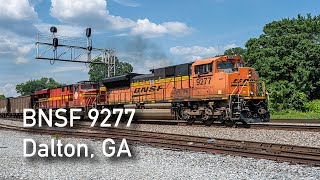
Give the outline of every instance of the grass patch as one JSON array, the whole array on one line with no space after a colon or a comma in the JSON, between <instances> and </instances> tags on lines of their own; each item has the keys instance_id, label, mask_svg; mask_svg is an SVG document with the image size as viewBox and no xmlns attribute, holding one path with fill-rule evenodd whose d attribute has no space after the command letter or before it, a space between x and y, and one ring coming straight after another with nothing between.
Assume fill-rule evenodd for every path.
<instances>
[{"instance_id":1,"label":"grass patch","mask_svg":"<svg viewBox=\"0 0 320 180\"><path fill-rule=\"evenodd\" d=\"M287 111L271 112L271 119L320 119L320 113L318 112L305 112L290 110L285 110Z\"/></svg>"}]
</instances>

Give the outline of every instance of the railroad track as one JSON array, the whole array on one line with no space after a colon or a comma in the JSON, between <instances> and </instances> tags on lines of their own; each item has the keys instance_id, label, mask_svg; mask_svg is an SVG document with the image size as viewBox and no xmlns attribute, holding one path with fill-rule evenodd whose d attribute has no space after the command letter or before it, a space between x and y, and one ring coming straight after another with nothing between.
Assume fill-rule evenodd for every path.
<instances>
[{"instance_id":1,"label":"railroad track","mask_svg":"<svg viewBox=\"0 0 320 180\"><path fill-rule=\"evenodd\" d=\"M94 139L107 139L105 138L121 139L125 138L128 142L133 143L146 144L158 147L177 149L218 154L225 154L264 159L294 163L305 164L315 166L320 166L320 148L286 145L269 143L265 143L249 141L243 141L205 137L192 136L186 135L141 131L129 129L109 128L98 128L96 127L90 128L84 125L77 125L79 128L92 131L87 132L63 130L53 130L33 128L26 128L18 126L13 126L0 124L0 128L10 130L22 131L24 132L41 134L52 135L56 135L68 137L72 137Z\"/></svg>"},{"instance_id":2,"label":"railroad track","mask_svg":"<svg viewBox=\"0 0 320 180\"><path fill-rule=\"evenodd\" d=\"M320 126L320 119L272 119L271 118L270 123L283 123L298 124L302 123L311 124L319 124Z\"/></svg>"},{"instance_id":3,"label":"railroad track","mask_svg":"<svg viewBox=\"0 0 320 180\"><path fill-rule=\"evenodd\" d=\"M237 128L243 128L262 129L277 129L281 130L300 131L311 131L320 132L320 123L318 124L314 123L314 125L303 125L300 123L296 122L292 124L285 123L281 124L275 124L275 122L273 123L254 123L245 125L243 124L235 124L234 127ZM177 125L186 126L187 122L180 120L138 120L140 121L135 121L132 123L145 124L152 124L171 125ZM214 123L210 126L221 127L226 128L224 124L220 123ZM201 122L196 122L192 125L199 126L206 126Z\"/></svg>"},{"instance_id":4,"label":"railroad track","mask_svg":"<svg viewBox=\"0 0 320 180\"><path fill-rule=\"evenodd\" d=\"M310 118L308 122L315 125L306 125L302 124L303 120L293 120L296 123L284 123L292 120L290 120L280 119L282 120L271 120L271 123L254 123L245 125L243 124L236 124L232 127L237 128L266 129L275 129L279 130L296 131L305 131L320 132L320 124L316 124L318 120L316 120L312 121ZM149 124L168 125L174 125L187 126L187 122L182 120L137 120L132 122L132 123L137 124ZM219 123L214 123L210 126L225 128L229 128L224 125L225 124ZM197 121L192 125L197 126L206 126L201 122L197 122ZM22 121L22 119L12 118L5 118L5 119L17 121ZM284 124L279 124L278 122L282 122Z\"/></svg>"}]
</instances>

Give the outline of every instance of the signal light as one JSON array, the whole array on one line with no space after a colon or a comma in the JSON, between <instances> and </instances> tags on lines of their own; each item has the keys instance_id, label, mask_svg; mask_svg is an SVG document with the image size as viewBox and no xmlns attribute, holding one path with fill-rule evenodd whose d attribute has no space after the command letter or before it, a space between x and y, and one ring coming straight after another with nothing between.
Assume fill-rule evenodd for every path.
<instances>
[{"instance_id":1,"label":"signal light","mask_svg":"<svg viewBox=\"0 0 320 180\"><path fill-rule=\"evenodd\" d=\"M91 28L87 28L86 31L86 36L89 37L91 36Z\"/></svg>"},{"instance_id":2,"label":"signal light","mask_svg":"<svg viewBox=\"0 0 320 180\"><path fill-rule=\"evenodd\" d=\"M53 25L50 29L50 32L55 33L57 33L57 28L54 26Z\"/></svg>"},{"instance_id":3,"label":"signal light","mask_svg":"<svg viewBox=\"0 0 320 180\"><path fill-rule=\"evenodd\" d=\"M58 39L57 38L53 38L53 46L56 48L58 45Z\"/></svg>"}]
</instances>

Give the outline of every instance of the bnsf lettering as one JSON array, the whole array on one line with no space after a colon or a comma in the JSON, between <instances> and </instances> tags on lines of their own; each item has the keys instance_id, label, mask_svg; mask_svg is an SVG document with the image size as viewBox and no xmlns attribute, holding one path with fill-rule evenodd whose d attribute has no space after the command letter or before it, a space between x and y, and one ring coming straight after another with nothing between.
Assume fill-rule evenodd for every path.
<instances>
[{"instance_id":1,"label":"bnsf lettering","mask_svg":"<svg viewBox=\"0 0 320 180\"><path fill-rule=\"evenodd\" d=\"M147 92L151 92L158 91L162 89L164 89L160 86L150 86L152 87L148 87L136 88L134 91L134 93Z\"/></svg>"},{"instance_id":2,"label":"bnsf lettering","mask_svg":"<svg viewBox=\"0 0 320 180\"><path fill-rule=\"evenodd\" d=\"M249 81L249 79L234 79L233 83L246 83L244 82Z\"/></svg>"},{"instance_id":3,"label":"bnsf lettering","mask_svg":"<svg viewBox=\"0 0 320 180\"><path fill-rule=\"evenodd\" d=\"M234 80L231 85L232 86L242 85L246 85L246 82L251 80L247 79L234 79Z\"/></svg>"}]
</instances>

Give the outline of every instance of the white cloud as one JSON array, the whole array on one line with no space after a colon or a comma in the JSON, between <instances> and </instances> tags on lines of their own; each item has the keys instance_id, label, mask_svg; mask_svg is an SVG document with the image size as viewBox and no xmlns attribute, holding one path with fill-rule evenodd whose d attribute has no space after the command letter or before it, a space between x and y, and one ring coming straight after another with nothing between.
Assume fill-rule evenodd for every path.
<instances>
[{"instance_id":1,"label":"white cloud","mask_svg":"<svg viewBox=\"0 0 320 180\"><path fill-rule=\"evenodd\" d=\"M201 56L197 56L193 55L186 58L189 59L193 61L199 60L204 58Z\"/></svg>"},{"instance_id":2,"label":"white cloud","mask_svg":"<svg viewBox=\"0 0 320 180\"><path fill-rule=\"evenodd\" d=\"M14 34L10 34L10 33L7 35L0 35L0 52L2 56L2 58L13 59L16 64L25 63L29 61L26 57L31 51L34 47L34 44L30 44L30 40L28 38L24 38L16 35Z\"/></svg>"},{"instance_id":3,"label":"white cloud","mask_svg":"<svg viewBox=\"0 0 320 180\"><path fill-rule=\"evenodd\" d=\"M161 36L165 34L170 34L176 36L182 36L190 33L191 32L191 28L189 28L186 24L179 22L167 22L160 24L156 24L151 22L147 19L142 19L144 20L138 19L137 23L136 24L131 30L131 34L134 35L141 35L147 37L154 37Z\"/></svg>"},{"instance_id":4,"label":"white cloud","mask_svg":"<svg viewBox=\"0 0 320 180\"><path fill-rule=\"evenodd\" d=\"M28 0L0 0L0 18L19 20L32 20L36 18L37 17L37 13L35 12L34 7L31 6Z\"/></svg>"},{"instance_id":5,"label":"white cloud","mask_svg":"<svg viewBox=\"0 0 320 180\"><path fill-rule=\"evenodd\" d=\"M170 48L170 52L175 55L188 55L199 56L208 55L212 56L223 53L225 50L236 47L238 46L234 44L227 44L229 45L221 46L222 47L216 46L215 47L209 46L210 47L196 46L188 47L178 46L172 47Z\"/></svg>"},{"instance_id":6,"label":"white cloud","mask_svg":"<svg viewBox=\"0 0 320 180\"><path fill-rule=\"evenodd\" d=\"M9 0L11 1L4 0L0 0L0 30L2 34L10 32L10 33L14 33L21 36L27 36L34 35L37 31L36 27L33 24L38 18L33 6L30 4L28 0Z\"/></svg>"},{"instance_id":7,"label":"white cloud","mask_svg":"<svg viewBox=\"0 0 320 180\"><path fill-rule=\"evenodd\" d=\"M35 24L35 25L40 32L41 33L48 34L50 29L50 27L54 26L57 27L58 31L57 34L60 34L64 36L71 37L75 37L84 36L85 34L85 29L79 26L71 25L60 25L52 24L42 23L38 23L40 24Z\"/></svg>"},{"instance_id":8,"label":"white cloud","mask_svg":"<svg viewBox=\"0 0 320 180\"><path fill-rule=\"evenodd\" d=\"M4 86L0 86L0 94L2 94L6 96L7 97L15 97L19 95L16 91L15 89L15 85L14 85L10 83L6 84Z\"/></svg>"},{"instance_id":9,"label":"white cloud","mask_svg":"<svg viewBox=\"0 0 320 180\"><path fill-rule=\"evenodd\" d=\"M20 64L25 63L29 61L27 58L23 57L17 57L15 62L16 64Z\"/></svg>"},{"instance_id":10,"label":"white cloud","mask_svg":"<svg viewBox=\"0 0 320 180\"><path fill-rule=\"evenodd\" d=\"M105 31L106 29L117 30L129 30L129 35L137 35L147 37L156 37L166 35L180 36L189 34L193 29L189 27L184 23L180 22L166 22L158 24L151 22L147 19L139 19L136 21L128 18L124 18L120 16L111 15L107 8L107 4L106 0L67 0L69 1L61 0L51 0L51 5L50 12L51 16L55 17L60 21L64 23L68 23L79 26L84 26L96 28Z\"/></svg>"},{"instance_id":11,"label":"white cloud","mask_svg":"<svg viewBox=\"0 0 320 180\"><path fill-rule=\"evenodd\" d=\"M29 53L34 47L34 45L32 44L28 44L30 45L25 45L17 47L18 53L25 54Z\"/></svg>"},{"instance_id":12,"label":"white cloud","mask_svg":"<svg viewBox=\"0 0 320 180\"><path fill-rule=\"evenodd\" d=\"M90 70L83 64L84 65L71 65L59 66L55 68L51 71L49 72L54 73L65 72L74 71L78 71L86 73Z\"/></svg>"},{"instance_id":13,"label":"white cloud","mask_svg":"<svg viewBox=\"0 0 320 180\"><path fill-rule=\"evenodd\" d=\"M170 48L170 52L173 54L178 55L185 55L192 54L201 55L214 54L218 53L218 49L214 47L207 47L195 46L189 47L178 46Z\"/></svg>"},{"instance_id":14,"label":"white cloud","mask_svg":"<svg viewBox=\"0 0 320 180\"><path fill-rule=\"evenodd\" d=\"M116 16L110 15L107 9L107 2L104 0L67 0L69 1L61 0L51 0L51 4L50 13L53 17L57 18L59 21L74 24L91 27L105 28L108 27L111 29L123 29L131 27L134 25L134 21L129 19L120 17L121 16Z\"/></svg>"},{"instance_id":15,"label":"white cloud","mask_svg":"<svg viewBox=\"0 0 320 180\"><path fill-rule=\"evenodd\" d=\"M140 5L141 4L128 0L112 0L115 2L121 5L131 7L139 7Z\"/></svg>"},{"instance_id":16,"label":"white cloud","mask_svg":"<svg viewBox=\"0 0 320 180\"><path fill-rule=\"evenodd\" d=\"M12 0L8 1L4 0L0 0L0 32L1 30L0 39L0 51L2 58L12 60L16 63L24 63L28 61L26 57L31 51L34 46L34 36L38 29L32 24L38 20L38 16L33 6L28 0Z\"/></svg>"},{"instance_id":17,"label":"white cloud","mask_svg":"<svg viewBox=\"0 0 320 180\"><path fill-rule=\"evenodd\" d=\"M234 44L229 44L224 46L223 49L224 51L232 48L239 47L238 45L237 47L237 45L233 43Z\"/></svg>"}]
</instances>

